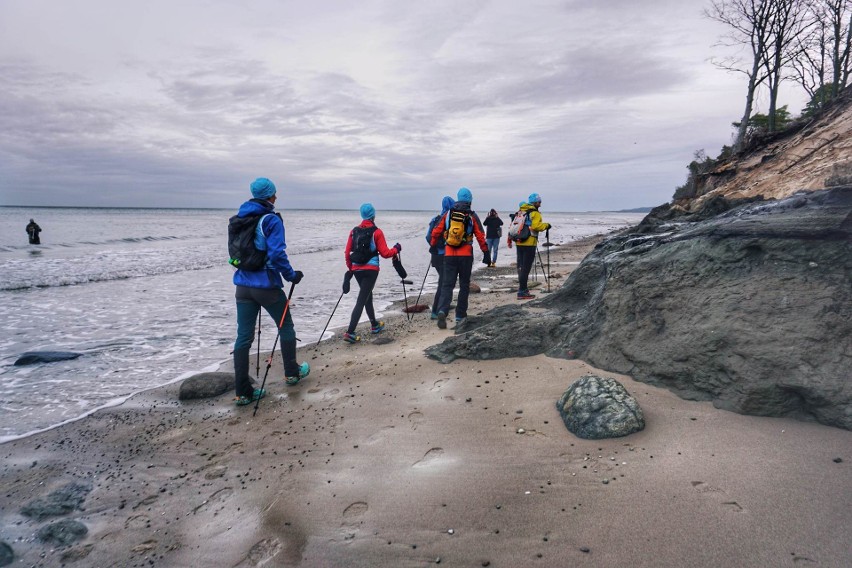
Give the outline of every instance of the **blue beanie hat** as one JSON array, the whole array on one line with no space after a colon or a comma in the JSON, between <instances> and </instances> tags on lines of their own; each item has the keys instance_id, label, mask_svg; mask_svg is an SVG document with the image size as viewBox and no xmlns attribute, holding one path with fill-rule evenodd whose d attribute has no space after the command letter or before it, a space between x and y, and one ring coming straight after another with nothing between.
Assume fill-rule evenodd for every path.
<instances>
[{"instance_id":1,"label":"blue beanie hat","mask_svg":"<svg viewBox=\"0 0 852 568\"><path fill-rule=\"evenodd\" d=\"M457 201L472 202L472 193L467 187L463 187L458 190Z\"/></svg>"},{"instance_id":2,"label":"blue beanie hat","mask_svg":"<svg viewBox=\"0 0 852 568\"><path fill-rule=\"evenodd\" d=\"M267 199L276 194L276 188L273 182L266 178L257 178L250 186L253 197L259 199Z\"/></svg>"},{"instance_id":3,"label":"blue beanie hat","mask_svg":"<svg viewBox=\"0 0 852 568\"><path fill-rule=\"evenodd\" d=\"M537 193L531 193L528 199L528 203L532 204L533 203L539 203L541 202L541 198L539 194Z\"/></svg>"},{"instance_id":4,"label":"blue beanie hat","mask_svg":"<svg viewBox=\"0 0 852 568\"><path fill-rule=\"evenodd\" d=\"M360 206L360 214L361 218L365 220L367 219L371 219L375 217L375 209L371 203L365 203Z\"/></svg>"}]
</instances>

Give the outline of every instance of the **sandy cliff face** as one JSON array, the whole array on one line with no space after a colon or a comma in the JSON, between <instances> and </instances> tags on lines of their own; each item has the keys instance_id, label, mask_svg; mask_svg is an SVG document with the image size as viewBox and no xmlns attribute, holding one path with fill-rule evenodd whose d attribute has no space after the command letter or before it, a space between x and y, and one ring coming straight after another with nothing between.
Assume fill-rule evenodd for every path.
<instances>
[{"instance_id":1,"label":"sandy cliff face","mask_svg":"<svg viewBox=\"0 0 852 568\"><path fill-rule=\"evenodd\" d=\"M852 105L847 102L790 136L747 154L741 161L725 165L705 179L695 198L655 208L638 227L603 242L586 258L558 291L526 306L509 306L470 319L461 333L426 351L429 356L446 361L459 357L486 359L542 353L558 357L580 357L599 367L667 387L687 399L712 400L716 406L740 413L775 416L792 416L852 430L852 187L848 171ZM506 344L504 329L508 320L515 322L514 335L525 339Z\"/></svg>"}]
</instances>

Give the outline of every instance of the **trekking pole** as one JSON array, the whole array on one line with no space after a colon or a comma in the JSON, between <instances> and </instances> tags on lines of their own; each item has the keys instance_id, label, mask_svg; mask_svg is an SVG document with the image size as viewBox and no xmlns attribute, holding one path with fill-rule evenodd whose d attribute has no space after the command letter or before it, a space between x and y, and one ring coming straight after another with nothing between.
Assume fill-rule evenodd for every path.
<instances>
[{"instance_id":1,"label":"trekking pole","mask_svg":"<svg viewBox=\"0 0 852 568\"><path fill-rule=\"evenodd\" d=\"M431 257L428 266L427 264L427 269L422 282L421 287L414 305L417 306L423 290L425 286L425 282L427 278L430 269L432 265ZM413 320L413 315L412 313L410 319Z\"/></svg>"},{"instance_id":2,"label":"trekking pole","mask_svg":"<svg viewBox=\"0 0 852 568\"><path fill-rule=\"evenodd\" d=\"M263 391L268 374L271 367L275 350L277 346L280 335L280 330L285 320L290 304L290 300L292 297L295 287L295 283L291 283L289 294L286 300L282 315L277 327L276 338L269 356L267 360L267 365L260 390ZM253 416L255 416L259 406L260 397L258 397L253 412Z\"/></svg>"},{"instance_id":3,"label":"trekking pole","mask_svg":"<svg viewBox=\"0 0 852 568\"><path fill-rule=\"evenodd\" d=\"M539 253L536 247L536 252L538 259L538 261L541 266L543 275L544 276L547 287L547 292L551 292L550 291L549 277L545 272L543 261L542 263L540 252Z\"/></svg>"},{"instance_id":4,"label":"trekking pole","mask_svg":"<svg viewBox=\"0 0 852 568\"><path fill-rule=\"evenodd\" d=\"M317 349L327 329L334 314L342 299L343 295L349 292L350 286L350 281L353 273L349 270L344 277L343 289L340 296L331 313L326 324L322 331L316 344L314 350Z\"/></svg>"},{"instance_id":5,"label":"trekking pole","mask_svg":"<svg viewBox=\"0 0 852 568\"><path fill-rule=\"evenodd\" d=\"M537 267L538 267L535 261L536 256L538 256L537 243L535 247L534 260L533 265L534 279L537 283L538 282L537 275Z\"/></svg>"},{"instance_id":6,"label":"trekking pole","mask_svg":"<svg viewBox=\"0 0 852 568\"><path fill-rule=\"evenodd\" d=\"M551 275L550 266L550 249L553 245L549 238L549 226L546 230L546 242L542 245L546 247L547 267L547 280L548 292L550 292L550 279Z\"/></svg>"},{"instance_id":7,"label":"trekking pole","mask_svg":"<svg viewBox=\"0 0 852 568\"><path fill-rule=\"evenodd\" d=\"M392 263L395 269L400 277L403 289L405 305L405 311L408 317L408 306L407 295L405 285L408 281L406 280L407 276L407 272L403 266L401 262L401 256L398 252L393 258Z\"/></svg>"},{"instance_id":8,"label":"trekking pole","mask_svg":"<svg viewBox=\"0 0 852 568\"><path fill-rule=\"evenodd\" d=\"M256 378L260 373L260 346L261 326L261 322L262 310L258 310L257 338L257 347L256 370Z\"/></svg>"}]
</instances>

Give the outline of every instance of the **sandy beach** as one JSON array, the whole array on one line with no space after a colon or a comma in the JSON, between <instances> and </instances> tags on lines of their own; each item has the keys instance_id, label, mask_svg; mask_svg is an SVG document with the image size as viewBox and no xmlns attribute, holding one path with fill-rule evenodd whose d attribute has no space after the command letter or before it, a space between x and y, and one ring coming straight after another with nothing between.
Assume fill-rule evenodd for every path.
<instances>
[{"instance_id":1,"label":"sandy beach","mask_svg":"<svg viewBox=\"0 0 852 568\"><path fill-rule=\"evenodd\" d=\"M387 331L354 346L343 343L338 335L314 349L315 338L303 338L300 359L311 362L311 376L295 387L285 386L278 356L257 414L233 405L231 393L213 399L179 402L177 384L149 391L72 424L0 446L0 539L13 549L13 566L506 566L852 566L852 432L791 419L744 416L716 409L710 403L681 400L670 392L591 367L582 361L536 357L440 364L422 353L454 331L437 329L425 311L409 320L396 308L386 313ZM555 403L573 381L590 373L619 380L643 407L647 428L628 437L594 441L577 438L564 427ZM484 292L471 295L471 315L516 300L511 291L514 253L502 248L498 269L482 269L473 276ZM39 520L22 512L28 504L72 483L85 487L78 507ZM75 544L60 547L35 536L43 527L63 519L79 520L89 531ZM600 238L552 249L553 271L566 275Z\"/></svg>"}]
</instances>

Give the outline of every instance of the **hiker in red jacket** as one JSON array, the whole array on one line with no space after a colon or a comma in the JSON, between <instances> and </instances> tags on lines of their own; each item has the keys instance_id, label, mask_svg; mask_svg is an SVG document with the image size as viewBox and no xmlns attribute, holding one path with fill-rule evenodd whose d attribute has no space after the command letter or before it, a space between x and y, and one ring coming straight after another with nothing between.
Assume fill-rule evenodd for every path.
<instances>
[{"instance_id":1,"label":"hiker in red jacket","mask_svg":"<svg viewBox=\"0 0 852 568\"><path fill-rule=\"evenodd\" d=\"M474 236L483 254L483 264L490 264L488 249L482 224L476 213L471 209L472 193L468 188L462 187L458 192L456 204L436 223L431 236L431 246L438 246L442 241L445 245L443 283L440 293L440 303L437 314L437 326L442 329L447 329L446 319L457 278L459 282L459 292L456 305L455 320L457 324L463 321L467 316L468 301L473 260L473 242Z\"/></svg>"},{"instance_id":2,"label":"hiker in red jacket","mask_svg":"<svg viewBox=\"0 0 852 568\"><path fill-rule=\"evenodd\" d=\"M371 203L364 203L360 208L361 224L350 231L345 251L345 260L348 270L352 272L359 286L359 294L352 312L348 329L343 335L343 341L352 344L359 342L360 338L355 332L362 313L365 309L371 324L371 333L376 334L381 332L385 326L384 322L376 320L372 299L372 292L379 274L379 257L392 258L401 253L401 246L398 242L392 247L388 247L382 230L375 225L375 210Z\"/></svg>"}]
</instances>

